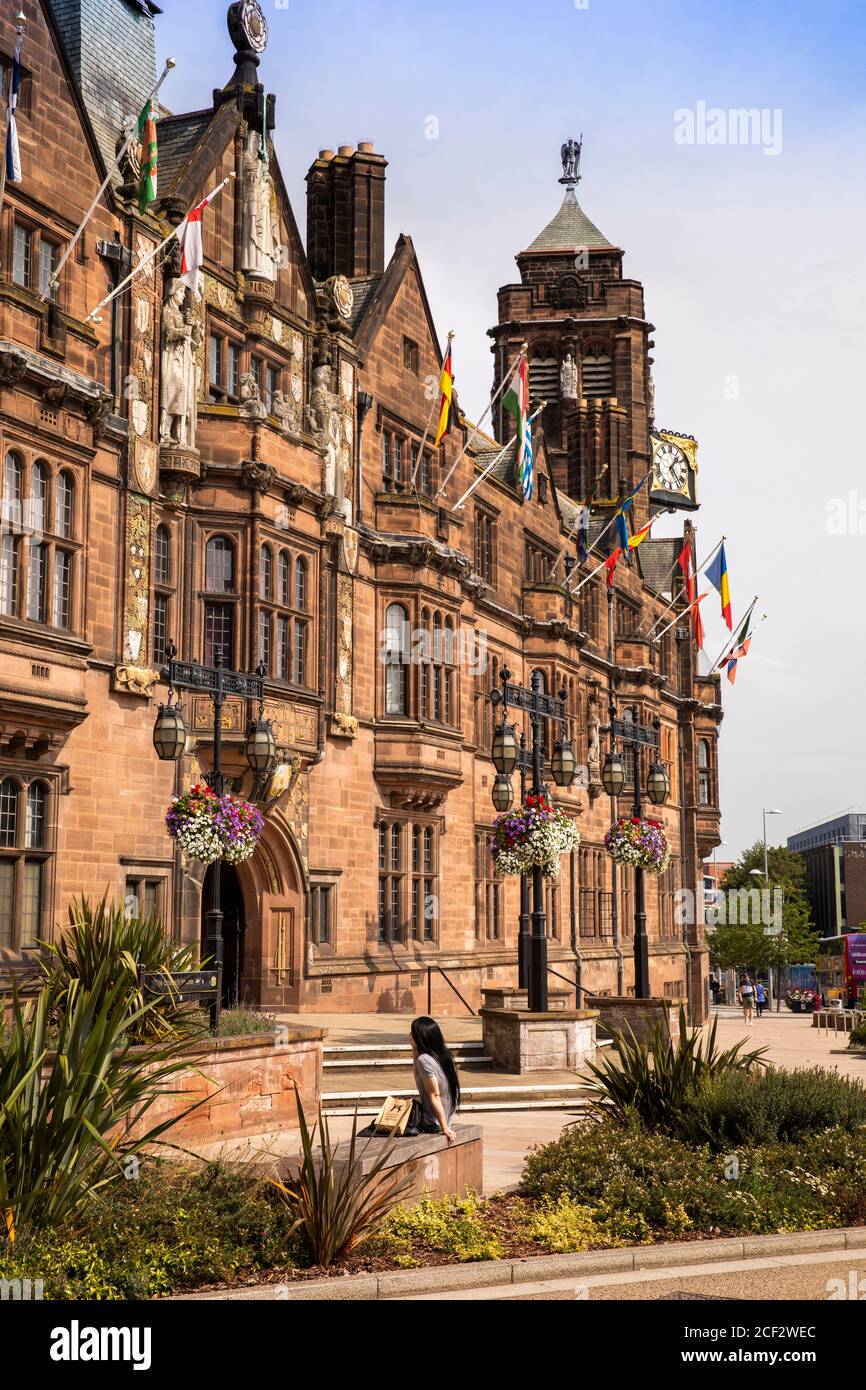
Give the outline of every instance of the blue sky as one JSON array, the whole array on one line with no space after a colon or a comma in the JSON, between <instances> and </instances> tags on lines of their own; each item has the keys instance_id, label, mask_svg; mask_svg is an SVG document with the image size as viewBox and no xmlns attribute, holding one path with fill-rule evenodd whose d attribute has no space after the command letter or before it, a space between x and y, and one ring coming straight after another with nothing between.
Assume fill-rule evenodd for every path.
<instances>
[{"instance_id":1,"label":"blue sky","mask_svg":"<svg viewBox=\"0 0 866 1390\"><path fill-rule=\"evenodd\" d=\"M866 190L866 12L862 4L672 0L540 0L535 4L401 0L266 4L270 38L261 78L277 98L277 149L299 225L305 228L304 175L318 148L368 139L390 160L386 193L388 246L405 230L415 240L440 335L455 329L455 371L463 408L480 414L489 394L490 356L485 330L495 321L497 287L515 278L514 256L547 223L560 202L558 150L567 135L585 136L579 201L606 236L626 249L625 273L643 281L654 332L658 423L695 435L700 443L701 549L726 536L735 617L757 591L766 619L732 690L725 684L721 749L724 858L759 836L762 804L784 810L770 822L774 839L866 797L864 742L853 725L866 675L861 613L866 572L866 450L863 437ZM222 0L162 0L158 51L179 61L162 94L174 111L205 106L233 69ZM778 153L766 154L760 143L680 144L674 139L678 111L695 111L759 107L782 142ZM710 598L703 604L711 659L726 636ZM832 534L827 523L840 500L856 523Z\"/></svg>"}]
</instances>

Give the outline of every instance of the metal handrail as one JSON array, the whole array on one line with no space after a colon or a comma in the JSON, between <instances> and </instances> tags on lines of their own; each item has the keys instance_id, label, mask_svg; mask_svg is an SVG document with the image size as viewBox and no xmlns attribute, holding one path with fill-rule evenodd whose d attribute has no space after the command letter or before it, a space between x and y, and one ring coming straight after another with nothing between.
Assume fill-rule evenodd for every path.
<instances>
[{"instance_id":1,"label":"metal handrail","mask_svg":"<svg viewBox=\"0 0 866 1390\"><path fill-rule=\"evenodd\" d=\"M473 1017L477 1017L477 1013L468 1003L441 966L437 965L428 965L427 970L427 1007L428 1015L432 1014L432 973L434 969L438 971Z\"/></svg>"},{"instance_id":2,"label":"metal handrail","mask_svg":"<svg viewBox=\"0 0 866 1390\"><path fill-rule=\"evenodd\" d=\"M549 974L553 975L567 983L575 990L575 1002L578 1008L580 1007L579 1000L580 991L582 987L579 983L577 979L572 979L565 976L548 965L547 969Z\"/></svg>"}]
</instances>

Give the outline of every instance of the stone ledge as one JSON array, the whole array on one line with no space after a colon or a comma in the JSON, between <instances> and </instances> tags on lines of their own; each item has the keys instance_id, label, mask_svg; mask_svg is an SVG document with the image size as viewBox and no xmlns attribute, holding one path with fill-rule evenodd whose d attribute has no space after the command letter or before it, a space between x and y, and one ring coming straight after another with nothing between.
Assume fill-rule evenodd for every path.
<instances>
[{"instance_id":1,"label":"stone ledge","mask_svg":"<svg viewBox=\"0 0 866 1390\"><path fill-rule=\"evenodd\" d=\"M289 1301L337 1300L381 1300L476 1287L531 1283L541 1280L670 1266L677 1269L686 1265L761 1258L774 1254L830 1251L843 1249L866 1251L866 1226L772 1236L728 1237L564 1255L550 1255L517 1259L429 1267L371 1275L343 1276L320 1280L238 1289L229 1289L175 1296L171 1301L255 1299Z\"/></svg>"}]
</instances>

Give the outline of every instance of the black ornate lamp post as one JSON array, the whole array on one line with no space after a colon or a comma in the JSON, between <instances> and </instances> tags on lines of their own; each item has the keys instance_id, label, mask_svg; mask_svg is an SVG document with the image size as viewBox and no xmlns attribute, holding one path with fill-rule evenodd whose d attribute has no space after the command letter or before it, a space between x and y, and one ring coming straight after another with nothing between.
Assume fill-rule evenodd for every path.
<instances>
[{"instance_id":1,"label":"black ornate lamp post","mask_svg":"<svg viewBox=\"0 0 866 1390\"><path fill-rule=\"evenodd\" d=\"M625 763L616 748L617 739L634 750L634 817L642 817L641 781L641 748L646 747L656 754L648 773L646 787L648 797L655 806L665 804L669 793L669 777L658 757L660 745L660 720L654 717L651 725L640 725L638 706L632 706L632 720L616 719L616 706L613 699L609 707L612 750L606 757L601 773L604 789L612 798L621 795L626 783ZM646 924L644 869L638 866L635 870L635 926L634 931L635 997L645 999L650 997L648 940Z\"/></svg>"},{"instance_id":2,"label":"black ornate lamp post","mask_svg":"<svg viewBox=\"0 0 866 1390\"><path fill-rule=\"evenodd\" d=\"M533 671L530 689L511 683L509 670L502 669L502 690L494 690L489 697L495 709L502 704L502 721L493 733L492 758L498 774L494 786L494 804L499 810L499 800L504 801L506 795L501 783L506 782L511 796L510 777L515 767L519 767L521 778L521 809L526 795L526 771L532 770L531 794L537 797L546 791L543 779L543 719L550 718L562 725L566 722L566 692L563 688L556 697L543 694L540 672ZM546 1012L548 1007L547 986L547 945L542 870L540 866L532 866L532 910L529 912L529 887L526 875L521 875L521 902L519 948L520 987L528 987L528 1007L531 1012ZM551 764L551 773L558 786L571 786L576 767L573 751L567 739L557 740ZM508 706L526 711L530 714L531 744L528 754L524 734L518 747L513 725L507 723Z\"/></svg>"},{"instance_id":3,"label":"black ornate lamp post","mask_svg":"<svg viewBox=\"0 0 866 1390\"><path fill-rule=\"evenodd\" d=\"M267 668L260 664L254 675L225 670L222 648L217 649L213 667L177 660L174 642L167 645L168 665L160 674L169 685L169 704L160 707L154 727L153 742L160 760L178 760L184 751L187 734L181 704L173 700L175 690L186 690L210 695L214 713L213 740L213 768L206 780L217 796L222 795L226 787L226 779L222 769L222 713L225 700L233 695L258 701L258 718L250 723L245 742L245 753L251 769L258 775L264 775L274 766L276 747L271 724L264 719L264 680ZM210 906L206 914L205 954L222 974L223 952L220 861L214 865ZM212 1027L218 1026L221 1006L221 991L212 1010Z\"/></svg>"}]
</instances>

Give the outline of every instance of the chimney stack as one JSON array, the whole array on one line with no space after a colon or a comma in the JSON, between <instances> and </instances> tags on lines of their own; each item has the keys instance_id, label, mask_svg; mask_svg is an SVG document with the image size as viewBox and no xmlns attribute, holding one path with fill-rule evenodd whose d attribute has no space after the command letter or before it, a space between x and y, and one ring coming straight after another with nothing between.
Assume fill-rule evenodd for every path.
<instances>
[{"instance_id":1,"label":"chimney stack","mask_svg":"<svg viewBox=\"0 0 866 1390\"><path fill-rule=\"evenodd\" d=\"M314 278L320 281L337 274L352 278L369 275L382 275L384 267L384 186L387 161L375 152L372 142L362 140L356 148L342 144L335 153L330 149L322 149L307 174L307 252Z\"/></svg>"}]
</instances>

